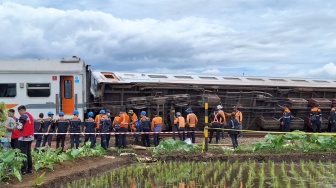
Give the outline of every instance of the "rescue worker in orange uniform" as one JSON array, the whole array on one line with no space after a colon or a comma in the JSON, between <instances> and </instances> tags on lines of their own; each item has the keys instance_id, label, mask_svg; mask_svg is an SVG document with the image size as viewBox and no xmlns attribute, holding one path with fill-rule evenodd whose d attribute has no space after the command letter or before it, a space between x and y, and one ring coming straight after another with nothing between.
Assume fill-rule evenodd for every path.
<instances>
[{"instance_id":1,"label":"rescue worker in orange uniform","mask_svg":"<svg viewBox=\"0 0 336 188\"><path fill-rule=\"evenodd\" d=\"M223 128L224 128L225 124L226 126L226 121L225 112L221 109L223 109L223 106L221 105L217 105L218 113L220 113L222 116L223 118L221 123L220 121L220 127ZM221 132L222 139L225 139L225 131L223 130L219 131Z\"/></svg>"},{"instance_id":2,"label":"rescue worker in orange uniform","mask_svg":"<svg viewBox=\"0 0 336 188\"><path fill-rule=\"evenodd\" d=\"M283 112L282 120L281 125L282 123L282 131L286 132L290 132L290 127L292 118L291 113L291 112L287 106L288 105L286 105Z\"/></svg>"},{"instance_id":3,"label":"rescue worker in orange uniform","mask_svg":"<svg viewBox=\"0 0 336 188\"><path fill-rule=\"evenodd\" d=\"M128 126L129 118L128 114L127 114L125 109L122 108L120 111L120 115L118 121L118 122L120 126L119 132L125 134L120 134L119 137L119 142L118 146L119 150L121 148L126 148L126 136L128 135L126 135L128 131Z\"/></svg>"},{"instance_id":4,"label":"rescue worker in orange uniform","mask_svg":"<svg viewBox=\"0 0 336 188\"><path fill-rule=\"evenodd\" d=\"M113 129L115 133L118 133L120 129L120 125L118 121L118 120L120 116L118 114L116 117L115 115L112 125ZM119 143L119 136L121 135L115 134L115 147L118 147Z\"/></svg>"},{"instance_id":5,"label":"rescue worker in orange uniform","mask_svg":"<svg viewBox=\"0 0 336 188\"><path fill-rule=\"evenodd\" d=\"M238 121L239 125L239 130L242 130L242 126L243 116L241 111L239 111L237 106L235 106L233 107L233 111L232 113L225 113L225 115L230 117L233 112L235 114L235 119ZM242 131L239 131L238 137L243 137L243 135Z\"/></svg>"},{"instance_id":6,"label":"rescue worker in orange uniform","mask_svg":"<svg viewBox=\"0 0 336 188\"><path fill-rule=\"evenodd\" d=\"M157 146L158 146L160 141L159 140L159 135L158 133L162 131L163 121L161 117L156 113L153 119L152 118L151 130L154 132L158 132L154 134L154 145Z\"/></svg>"},{"instance_id":7,"label":"rescue worker in orange uniform","mask_svg":"<svg viewBox=\"0 0 336 188\"><path fill-rule=\"evenodd\" d=\"M320 133L321 131L322 114L320 109L319 108L318 109L319 105L320 104L316 103L314 108L311 109L310 115L310 119L313 130L313 132L317 132L316 131Z\"/></svg>"},{"instance_id":8,"label":"rescue worker in orange uniform","mask_svg":"<svg viewBox=\"0 0 336 188\"><path fill-rule=\"evenodd\" d=\"M198 122L198 120L197 116L193 113L191 108L189 108L185 111L188 113L186 120L187 128L188 131L193 131L187 133L189 135L186 137L191 138L193 144L194 142L195 144L195 133L194 131L196 131L196 126Z\"/></svg>"},{"instance_id":9,"label":"rescue worker in orange uniform","mask_svg":"<svg viewBox=\"0 0 336 188\"><path fill-rule=\"evenodd\" d=\"M216 108L213 114L212 112L209 117L210 123L210 127L213 128L221 128L221 122L223 122L224 117L220 114L218 109ZM210 143L211 143L214 131L215 133L216 131L216 143L217 145L220 137L220 132L222 132L218 129L210 129L209 142Z\"/></svg>"},{"instance_id":10,"label":"rescue worker in orange uniform","mask_svg":"<svg viewBox=\"0 0 336 188\"><path fill-rule=\"evenodd\" d=\"M129 112L128 112L130 119L129 117L130 125L129 123L130 127L130 130L129 131L133 132L137 132L140 130L136 130L140 128L136 126L136 124L138 120L137 116L134 112L133 110L129 110ZM134 140L135 144L138 144L139 142L139 135L137 134L134 135L135 141Z\"/></svg>"},{"instance_id":11,"label":"rescue worker in orange uniform","mask_svg":"<svg viewBox=\"0 0 336 188\"><path fill-rule=\"evenodd\" d=\"M186 123L185 125L185 118L181 116L181 113L180 112L176 112L176 115L174 120L174 124L176 124L179 132L179 137L181 141L183 141L187 138L185 138L185 132L183 131L187 130L185 128Z\"/></svg>"}]
</instances>

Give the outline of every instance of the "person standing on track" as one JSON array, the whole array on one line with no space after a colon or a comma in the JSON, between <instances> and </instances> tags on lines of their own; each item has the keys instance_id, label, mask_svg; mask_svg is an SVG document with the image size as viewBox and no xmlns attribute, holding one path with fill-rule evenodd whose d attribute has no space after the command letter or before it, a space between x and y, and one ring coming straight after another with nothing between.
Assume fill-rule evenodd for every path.
<instances>
[{"instance_id":1,"label":"person standing on track","mask_svg":"<svg viewBox=\"0 0 336 188\"><path fill-rule=\"evenodd\" d=\"M239 133L238 131L230 130L229 132L230 138L231 136L232 144L234 149L238 147L238 141L237 136ZM229 124L229 128L232 129L239 129L239 123L237 119L236 120L236 116L235 113L231 113L231 119Z\"/></svg>"},{"instance_id":2,"label":"person standing on track","mask_svg":"<svg viewBox=\"0 0 336 188\"><path fill-rule=\"evenodd\" d=\"M221 105L217 105L217 109L219 114L221 114L223 118L221 122L220 123L220 128L222 128L224 129L220 131L222 139L225 139L225 135L224 126L226 125L226 121L225 112L221 109L223 109L223 106Z\"/></svg>"},{"instance_id":3,"label":"person standing on track","mask_svg":"<svg viewBox=\"0 0 336 188\"><path fill-rule=\"evenodd\" d=\"M216 131L216 143L217 145L220 137L220 132L222 131L218 129L221 128L221 122L223 122L224 117L219 113L219 109L217 107L214 112L210 114L209 119L211 123L210 122L210 126L212 129L210 129L209 142L210 143L211 143L214 131L215 133ZM214 127L216 129L213 129Z\"/></svg>"},{"instance_id":4,"label":"person standing on track","mask_svg":"<svg viewBox=\"0 0 336 188\"><path fill-rule=\"evenodd\" d=\"M44 118L44 114L42 113L40 113L38 119L35 119L34 124L34 133L43 133L44 121L43 116ZM35 146L35 150L36 150L41 147L41 144L43 136L42 134L35 134L34 136L36 140Z\"/></svg>"},{"instance_id":5,"label":"person standing on track","mask_svg":"<svg viewBox=\"0 0 336 188\"><path fill-rule=\"evenodd\" d=\"M66 134L68 129L69 123L64 117L64 112L59 112L59 117L56 121L56 133L60 133L62 134L57 134L56 139L56 149L59 148L59 144L61 143L62 150L60 151L63 152L64 150L64 145Z\"/></svg>"},{"instance_id":6,"label":"person standing on track","mask_svg":"<svg viewBox=\"0 0 336 188\"><path fill-rule=\"evenodd\" d=\"M120 134L119 136L117 133L118 133L120 129L120 125L118 121L118 120L120 116L118 114L116 117L115 115L112 125L113 129L116 134L115 133L115 147L118 147L119 143Z\"/></svg>"},{"instance_id":7,"label":"person standing on track","mask_svg":"<svg viewBox=\"0 0 336 188\"><path fill-rule=\"evenodd\" d=\"M189 136L186 137L191 138L193 144L194 142L195 144L195 133L194 131L196 131L196 126L198 122L198 120L197 116L193 113L191 108L189 108L185 111L188 113L186 120L187 119L186 121L187 125L187 130L189 131L193 131L187 133Z\"/></svg>"},{"instance_id":8,"label":"person standing on track","mask_svg":"<svg viewBox=\"0 0 336 188\"><path fill-rule=\"evenodd\" d=\"M79 111L78 110L74 110L73 114L75 115L70 119L70 123L69 127L68 132L70 132L70 147L73 148L74 146L75 143L76 145L76 149L78 149L79 145L79 141L80 135L77 133L81 133L81 119L77 116L79 115ZM75 133L76 134L71 134L71 133Z\"/></svg>"},{"instance_id":9,"label":"person standing on track","mask_svg":"<svg viewBox=\"0 0 336 188\"><path fill-rule=\"evenodd\" d=\"M187 130L185 128L185 121L184 117L182 117L180 112L176 112L176 115L174 120L174 124L176 124L179 132L179 137L181 141L184 141L186 139L185 136L185 132L183 131Z\"/></svg>"},{"instance_id":10,"label":"person standing on track","mask_svg":"<svg viewBox=\"0 0 336 188\"><path fill-rule=\"evenodd\" d=\"M52 133L54 133L55 126L54 123L54 118L53 120L54 113L50 111L48 113L48 119L47 117L44 121L43 132L44 133L42 146L43 148L46 144L46 142L48 142L48 146L51 147L51 145L53 134L49 134Z\"/></svg>"},{"instance_id":11,"label":"person standing on track","mask_svg":"<svg viewBox=\"0 0 336 188\"><path fill-rule=\"evenodd\" d=\"M148 147L150 147L150 138L149 134L145 134L150 132L151 124L150 120L147 116L146 118L146 111L142 111L140 115L140 121L141 131L144 133L141 135L141 139L143 146Z\"/></svg>"},{"instance_id":12,"label":"person standing on track","mask_svg":"<svg viewBox=\"0 0 336 188\"><path fill-rule=\"evenodd\" d=\"M314 108L311 109L310 115L310 119L313 130L313 132L317 132L321 133L321 129L322 115L320 108L319 110L319 105L320 104L316 103Z\"/></svg>"},{"instance_id":13,"label":"person standing on track","mask_svg":"<svg viewBox=\"0 0 336 188\"><path fill-rule=\"evenodd\" d=\"M95 138L96 130L96 124L94 118L93 120L94 114L93 112L89 112L88 114L89 118L85 120L83 131L83 132L87 133L85 135L84 145L90 139L91 144L90 147L90 148L94 148L96 141L96 136Z\"/></svg>"},{"instance_id":14,"label":"person standing on track","mask_svg":"<svg viewBox=\"0 0 336 188\"><path fill-rule=\"evenodd\" d=\"M119 150L121 148L126 148L126 136L128 135L126 135L128 131L128 126L129 118L128 114L127 114L125 109L121 108L120 112L120 116L118 120L118 122L120 126L119 132L122 133L124 133L119 135L119 144L118 146Z\"/></svg>"},{"instance_id":15,"label":"person standing on track","mask_svg":"<svg viewBox=\"0 0 336 188\"><path fill-rule=\"evenodd\" d=\"M155 113L155 115L153 119L152 120L151 129L153 132L157 132L154 135L154 145L157 146L158 146L160 141L159 138L159 132L163 131L162 130L163 121L161 117L157 114L159 113Z\"/></svg>"},{"instance_id":16,"label":"person standing on track","mask_svg":"<svg viewBox=\"0 0 336 188\"><path fill-rule=\"evenodd\" d=\"M290 127L292 118L291 113L291 112L287 106L284 109L283 115L282 118L282 131L286 132L290 132Z\"/></svg>"}]
</instances>

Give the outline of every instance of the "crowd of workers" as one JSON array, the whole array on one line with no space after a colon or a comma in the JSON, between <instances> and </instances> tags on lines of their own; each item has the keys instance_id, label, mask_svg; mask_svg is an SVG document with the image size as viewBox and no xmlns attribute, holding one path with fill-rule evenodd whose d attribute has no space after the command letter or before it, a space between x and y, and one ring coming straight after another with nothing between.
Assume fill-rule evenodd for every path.
<instances>
[{"instance_id":1,"label":"crowd of workers","mask_svg":"<svg viewBox=\"0 0 336 188\"><path fill-rule=\"evenodd\" d=\"M27 159L24 163L21 173L32 173L31 146L35 138L35 150L46 145L51 146L54 133L56 133L56 149L60 146L64 149L64 144L67 133L70 133L70 148L79 147L80 139L80 134L85 135L84 144L90 140L92 149L95 146L97 134L100 135L101 145L105 150L109 147L111 132L116 132L115 137L115 147L122 148L126 148L126 133L130 131L135 132L142 132L139 134L134 134L135 142L139 142L140 134L142 146L149 147L151 143L150 135L145 132L154 132L153 139L154 146L159 145L160 140L159 135L162 130L163 120L158 114L155 114L151 121L146 115L146 111L141 111L139 119L132 109L127 113L125 109L121 109L119 114L112 120L110 117L110 111L100 110L99 114L95 118L93 112L89 112L87 120L83 121L78 117L79 112L74 110L72 119L64 119L64 112L59 112L59 118L55 120L53 112L47 112L47 118L44 118L44 114L40 113L38 118L34 119L32 115L26 111L26 107L22 105L18 107L20 117L16 118L14 109L8 109L8 118L5 123L5 130L1 130L5 135L0 138L2 147L11 148L19 148L21 152L27 155ZM217 144L221 136L224 140L224 132L223 128L230 128L229 134L234 148L238 148L238 142L237 137L242 137L242 126L243 116L241 111L235 106L233 112L227 113L223 111L223 106L219 105L209 116L209 126L210 130L209 141L211 144L213 135L216 131L216 142ZM192 143L196 143L195 136L195 132L198 121L197 116L193 113L191 107L184 111L188 114L185 119L181 114L181 112L177 112L174 118L174 123L177 127L180 140L191 139ZM311 109L310 116L310 120L313 132L321 132L322 114L318 103ZM283 109L283 114L280 122L282 131L289 132L291 121L293 117L287 105ZM330 112L331 131L336 132L336 105ZM227 122L226 117L230 118ZM188 131L186 135L184 131Z\"/></svg>"}]
</instances>

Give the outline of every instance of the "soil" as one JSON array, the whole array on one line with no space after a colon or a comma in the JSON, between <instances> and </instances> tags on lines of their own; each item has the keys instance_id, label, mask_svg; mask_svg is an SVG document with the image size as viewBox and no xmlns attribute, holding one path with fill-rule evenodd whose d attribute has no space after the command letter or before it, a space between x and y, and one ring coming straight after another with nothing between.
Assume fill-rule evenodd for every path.
<instances>
[{"instance_id":1,"label":"soil","mask_svg":"<svg viewBox=\"0 0 336 188\"><path fill-rule=\"evenodd\" d=\"M0 187L11 187L18 188L35 187L35 181L42 173L46 172L43 185L38 187L59 187L62 185L66 186L68 182L98 175L102 173L106 172L129 165L138 163L137 159L132 155L125 155L121 156L115 152L108 152L106 156L100 157L89 157L79 158L73 161L68 160L62 163L58 163L54 164L54 170L47 169L41 170L32 174L27 174L22 176L23 178L21 183L14 178L6 182L0 182ZM220 150L209 150L208 152L202 153L192 153L190 154L178 152L173 153L169 156L163 155L157 157L152 161L173 161L177 160L182 161L199 161L206 162L218 160L223 161L231 160L232 161L238 160L239 161L254 160L258 162L272 160L276 162L289 161L299 162L300 160L327 161L336 162L335 152L311 153L284 153L280 154L272 153L265 154L255 153L239 153L225 154ZM151 157L151 150L134 150L138 157L149 158ZM240 138L239 140L241 145L248 144L252 142L264 140L260 138ZM230 140L227 136L222 143L229 144ZM200 138L197 142L202 140Z\"/></svg>"}]
</instances>

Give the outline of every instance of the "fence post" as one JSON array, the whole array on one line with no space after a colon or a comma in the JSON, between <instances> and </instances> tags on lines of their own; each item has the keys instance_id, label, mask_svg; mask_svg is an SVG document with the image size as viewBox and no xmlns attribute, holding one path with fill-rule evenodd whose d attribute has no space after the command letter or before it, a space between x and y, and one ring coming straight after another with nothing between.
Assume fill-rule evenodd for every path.
<instances>
[{"instance_id":1,"label":"fence post","mask_svg":"<svg viewBox=\"0 0 336 188\"><path fill-rule=\"evenodd\" d=\"M208 97L205 97L205 122L204 133L205 147L205 151L208 151Z\"/></svg>"}]
</instances>

